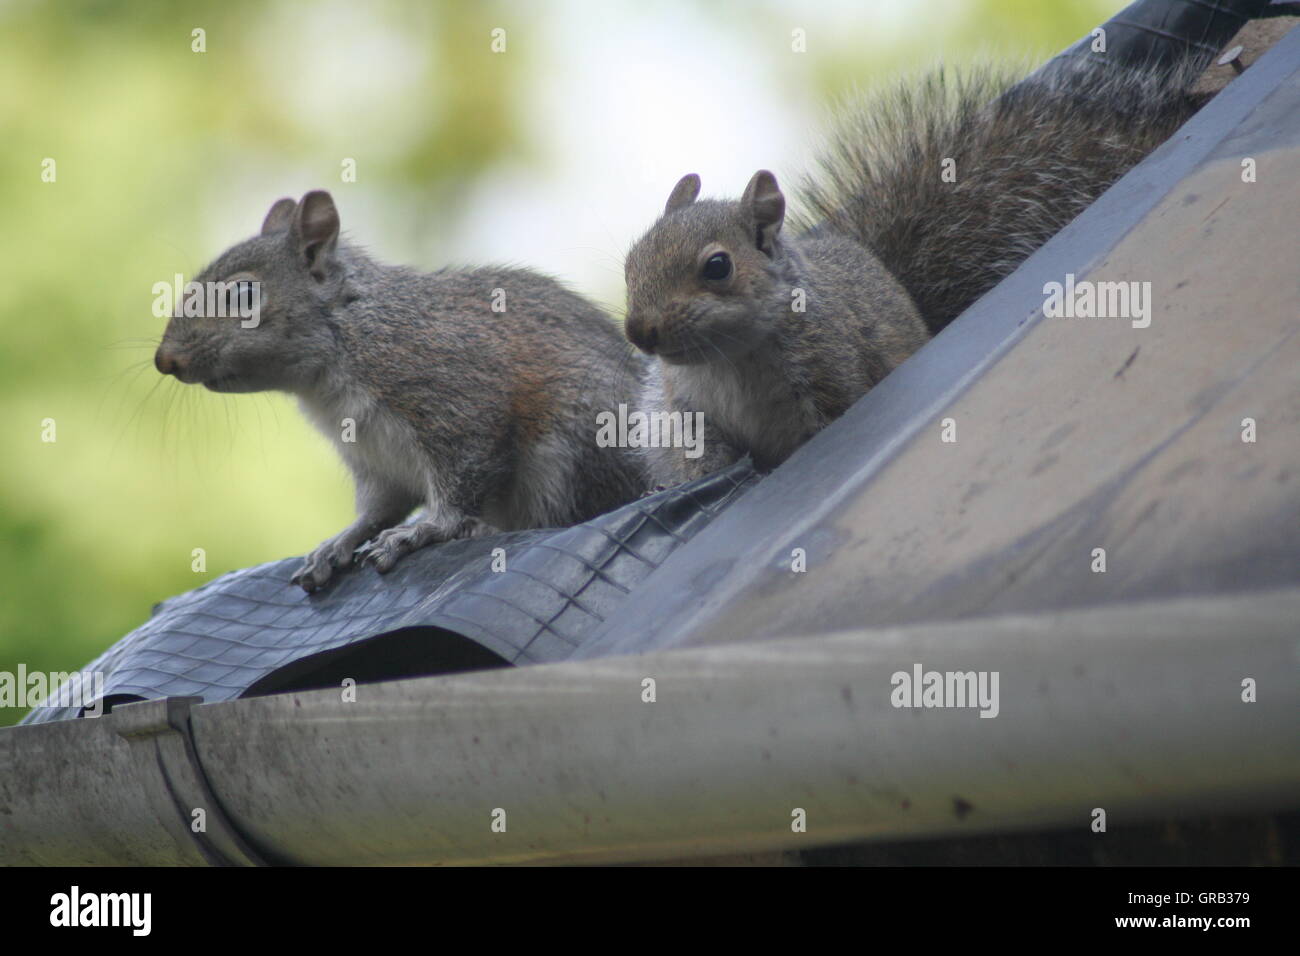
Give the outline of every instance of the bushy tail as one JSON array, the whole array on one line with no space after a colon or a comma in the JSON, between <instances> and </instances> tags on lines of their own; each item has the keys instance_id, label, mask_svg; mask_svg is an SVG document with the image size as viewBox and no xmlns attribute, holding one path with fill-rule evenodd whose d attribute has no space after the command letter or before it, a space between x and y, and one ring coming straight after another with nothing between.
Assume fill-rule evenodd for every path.
<instances>
[{"instance_id":1,"label":"bushy tail","mask_svg":"<svg viewBox=\"0 0 1300 956\"><path fill-rule=\"evenodd\" d=\"M803 196L816 228L846 233L868 246L909 290L932 333L938 331L1018 265L1187 120L1204 99L1186 92L1213 56L1250 19L1289 11L1273 0L1136 0L1102 26L1109 45L1101 53L1091 35L1053 59L1025 80L992 68L960 74L939 70L917 83L898 86L848 109Z\"/></svg>"},{"instance_id":2,"label":"bushy tail","mask_svg":"<svg viewBox=\"0 0 1300 956\"><path fill-rule=\"evenodd\" d=\"M1083 60L1035 82L992 67L962 72L940 69L917 81L897 85L848 107L801 195L817 228L848 234L867 246L909 290L932 333L938 331L1016 267L1171 134L1198 108L1200 101L1186 92L1196 64L1150 69L1103 70Z\"/></svg>"}]
</instances>

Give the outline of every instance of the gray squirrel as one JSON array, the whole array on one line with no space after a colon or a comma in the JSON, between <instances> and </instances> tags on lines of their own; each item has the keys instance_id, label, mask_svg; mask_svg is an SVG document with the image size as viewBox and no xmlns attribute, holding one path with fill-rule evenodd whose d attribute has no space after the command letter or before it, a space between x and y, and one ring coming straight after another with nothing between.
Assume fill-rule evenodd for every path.
<instances>
[{"instance_id":1,"label":"gray squirrel","mask_svg":"<svg viewBox=\"0 0 1300 956\"><path fill-rule=\"evenodd\" d=\"M383 573L408 552L433 543L505 530L574 524L634 499L645 489L644 466L634 450L597 446L597 414L637 400L644 363L604 313L555 281L527 270L502 268L443 269L432 274L378 263L339 236L339 216L330 194L313 190L297 202L285 198L272 205L259 235L231 247L197 276L187 296L211 285L231 297L230 308L176 308L154 357L158 371L217 392L283 391L296 395L307 417L333 441L356 481L356 521L313 551L292 580L310 593L322 587L369 541L365 559ZM256 294L257 322L240 320ZM401 524L418 504L426 509L420 521Z\"/></svg>"},{"instance_id":2,"label":"gray squirrel","mask_svg":"<svg viewBox=\"0 0 1300 956\"><path fill-rule=\"evenodd\" d=\"M739 201L699 200L700 178L691 173L676 183L661 216L627 254L626 336L654 358L640 406L647 414L703 414L704 452L692 458L676 447L647 448L650 478L661 487L699 477L748 454L761 470L778 465L1025 259L1187 120L1206 98L1186 92L1196 69L1191 62L1158 69L1107 69L1093 63L1060 63L1035 83L989 68L958 75L941 70L847 109L801 196L809 214L802 228L785 229L786 199L770 171L756 172Z\"/></svg>"}]
</instances>

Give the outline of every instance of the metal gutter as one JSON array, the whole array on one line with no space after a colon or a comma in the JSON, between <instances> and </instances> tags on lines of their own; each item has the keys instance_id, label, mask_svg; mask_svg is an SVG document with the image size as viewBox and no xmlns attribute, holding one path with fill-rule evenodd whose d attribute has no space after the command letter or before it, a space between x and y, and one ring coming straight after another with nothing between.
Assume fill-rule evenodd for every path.
<instances>
[{"instance_id":1,"label":"metal gutter","mask_svg":"<svg viewBox=\"0 0 1300 956\"><path fill-rule=\"evenodd\" d=\"M1300 588L1223 598L1204 598L847 633L359 686L355 703L332 690L194 706L172 704L190 745L140 759L140 728L157 728L163 702L133 703L101 719L12 728L0 733L0 862L65 865L277 862L303 864L453 864L647 861L821 846L851 841L1091 825L1095 808L1105 809L1110 826L1177 814L1252 812L1300 803ZM985 720L973 709L898 709L891 704L892 674L928 670L998 672L998 715ZM220 842L246 850L217 860L189 832L196 807L230 828ZM1245 679L1257 681L1257 702L1242 702ZM791 831L795 810L806 811L807 831ZM641 699L646 678L655 680L655 703ZM497 809L505 811L505 833L491 827Z\"/></svg>"}]
</instances>

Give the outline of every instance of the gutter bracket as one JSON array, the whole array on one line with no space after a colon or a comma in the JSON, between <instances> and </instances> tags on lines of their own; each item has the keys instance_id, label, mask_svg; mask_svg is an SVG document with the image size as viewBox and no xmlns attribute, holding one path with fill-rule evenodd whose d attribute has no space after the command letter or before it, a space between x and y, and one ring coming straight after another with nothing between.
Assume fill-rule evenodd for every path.
<instances>
[{"instance_id":1,"label":"gutter bracket","mask_svg":"<svg viewBox=\"0 0 1300 956\"><path fill-rule=\"evenodd\" d=\"M203 698L177 696L118 705L106 719L112 720L114 731L130 745L140 782L148 794L160 821L180 845L192 847L204 863L213 866L264 866L269 865L237 830L217 799L199 762L190 727L190 708L203 702ZM202 810L203 828L197 832L194 828L196 810Z\"/></svg>"}]
</instances>

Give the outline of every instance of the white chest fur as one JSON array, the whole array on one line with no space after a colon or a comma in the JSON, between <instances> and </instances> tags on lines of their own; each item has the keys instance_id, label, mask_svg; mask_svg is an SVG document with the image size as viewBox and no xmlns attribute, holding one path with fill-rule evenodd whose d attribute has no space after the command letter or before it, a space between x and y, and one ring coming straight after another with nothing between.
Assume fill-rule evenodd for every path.
<instances>
[{"instance_id":1,"label":"white chest fur","mask_svg":"<svg viewBox=\"0 0 1300 956\"><path fill-rule=\"evenodd\" d=\"M364 390L347 387L300 399L300 405L310 421L331 440L354 475L366 475L425 499L432 485L428 462L410 425L392 414Z\"/></svg>"},{"instance_id":2,"label":"white chest fur","mask_svg":"<svg viewBox=\"0 0 1300 956\"><path fill-rule=\"evenodd\" d=\"M706 434L712 424L737 440L757 457L782 461L814 430L814 413L810 402L795 398L786 371L769 359L740 358L729 362L719 362L696 366L663 366L664 384L673 397L673 407L704 413Z\"/></svg>"}]
</instances>

